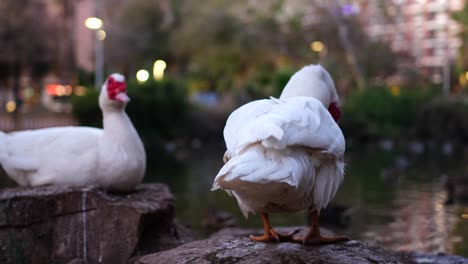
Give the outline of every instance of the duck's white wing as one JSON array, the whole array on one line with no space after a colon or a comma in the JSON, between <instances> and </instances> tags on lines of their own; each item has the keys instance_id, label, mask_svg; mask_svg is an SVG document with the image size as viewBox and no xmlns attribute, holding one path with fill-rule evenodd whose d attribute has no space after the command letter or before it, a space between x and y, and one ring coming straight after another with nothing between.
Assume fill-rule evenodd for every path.
<instances>
[{"instance_id":1,"label":"duck's white wing","mask_svg":"<svg viewBox=\"0 0 468 264\"><path fill-rule=\"evenodd\" d=\"M236 149L240 142L244 141L246 126L248 127L256 121L261 116L270 112L275 102L267 99L257 100L244 105L235 110L229 117L227 121L223 132L227 150L224 156L228 159L233 156Z\"/></svg>"},{"instance_id":2,"label":"duck's white wing","mask_svg":"<svg viewBox=\"0 0 468 264\"><path fill-rule=\"evenodd\" d=\"M63 173L64 170L78 173L75 177L79 177L80 168L84 174L87 168L82 166L83 162L89 164L89 160L96 159L96 151L98 142L98 138L102 133L100 129L84 127L58 127L56 128L50 128L34 130L14 132L0 135L0 162L9 176L11 177L21 185L30 185L32 181L40 181L38 174L50 174L49 176L53 177L57 174Z\"/></svg>"}]
</instances>

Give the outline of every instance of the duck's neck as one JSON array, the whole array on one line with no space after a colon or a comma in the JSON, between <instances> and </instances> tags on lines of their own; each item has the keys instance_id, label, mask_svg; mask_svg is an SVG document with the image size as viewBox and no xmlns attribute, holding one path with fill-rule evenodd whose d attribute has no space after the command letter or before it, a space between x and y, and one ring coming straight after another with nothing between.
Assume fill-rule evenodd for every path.
<instances>
[{"instance_id":1,"label":"duck's neck","mask_svg":"<svg viewBox=\"0 0 468 264\"><path fill-rule=\"evenodd\" d=\"M320 101L327 108L330 103L330 94L324 89L303 89L309 87L295 87L287 86L284 90L279 99L281 100L285 100L292 97L300 96L311 97L316 99Z\"/></svg>"},{"instance_id":2,"label":"duck's neck","mask_svg":"<svg viewBox=\"0 0 468 264\"><path fill-rule=\"evenodd\" d=\"M124 109L114 109L111 111L103 111L103 126L104 134L106 138L121 138L119 137L127 138L130 133L136 133L135 129Z\"/></svg>"},{"instance_id":3,"label":"duck's neck","mask_svg":"<svg viewBox=\"0 0 468 264\"><path fill-rule=\"evenodd\" d=\"M283 90L279 99L281 100L285 100L291 97L302 96L308 97L312 97L322 102L322 103L326 108L330 104L331 98L329 90L326 83L320 79L316 79L318 78L308 80L307 82L300 78L292 78L287 84Z\"/></svg>"}]
</instances>

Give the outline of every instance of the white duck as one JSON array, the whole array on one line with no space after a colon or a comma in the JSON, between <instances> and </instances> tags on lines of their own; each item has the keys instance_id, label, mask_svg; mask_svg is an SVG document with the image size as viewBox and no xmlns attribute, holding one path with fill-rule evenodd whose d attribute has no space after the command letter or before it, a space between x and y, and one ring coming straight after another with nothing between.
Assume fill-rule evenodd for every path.
<instances>
[{"instance_id":1,"label":"white duck","mask_svg":"<svg viewBox=\"0 0 468 264\"><path fill-rule=\"evenodd\" d=\"M77 186L86 185L96 185L112 191L131 191L141 182L145 172L146 162L146 154L142 143L131 121L125 112L125 107L129 99L126 93L126 85L124 76L119 74L111 74L102 87L99 99L99 104L103 114L103 129L87 127L59 127L13 132L7 134L0 132L0 163L8 175L21 186L58 185Z\"/></svg>"},{"instance_id":2,"label":"white duck","mask_svg":"<svg viewBox=\"0 0 468 264\"><path fill-rule=\"evenodd\" d=\"M224 136L227 148L224 158L225 163L213 182L213 190L221 188L236 198L240 208L246 217L250 213L258 212L261 216L264 228L264 236L250 236L253 241L268 241L293 240L308 244L326 243L349 240L343 236L327 238L320 236L318 216L321 209L326 207L337 191L344 177L344 166L343 157L345 149L344 137L337 123L340 113L338 105L339 99L332 79L326 70L319 65L310 65L303 68L292 76L278 100L274 98L254 101L239 108L229 116L224 131ZM292 237L297 231L287 235L278 234L270 226L268 213L295 212L305 209L309 209L312 217L312 226L305 237Z\"/></svg>"}]
</instances>

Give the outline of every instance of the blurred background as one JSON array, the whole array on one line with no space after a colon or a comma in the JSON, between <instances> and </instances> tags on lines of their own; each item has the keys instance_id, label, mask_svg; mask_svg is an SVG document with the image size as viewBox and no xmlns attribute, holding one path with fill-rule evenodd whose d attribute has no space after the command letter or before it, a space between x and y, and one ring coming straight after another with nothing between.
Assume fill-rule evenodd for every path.
<instances>
[{"instance_id":1,"label":"blurred background","mask_svg":"<svg viewBox=\"0 0 468 264\"><path fill-rule=\"evenodd\" d=\"M333 203L322 215L323 223L339 233L392 249L450 253L468 256L468 2L463 0L315 0L237 0L72 0L1 0L0 5L0 130L7 131L66 125L102 126L97 100L100 85L108 74L119 71L127 76L130 101L127 110L144 142L148 155L148 168L145 182L167 182L177 198L177 214L180 221L203 235L227 226L262 227L257 216L244 220L234 199L223 192L210 192L212 182L222 164L224 149L222 130L227 116L237 107L252 100L278 95L292 74L306 64L320 63L331 73L341 97L343 115L340 124L347 139L347 176ZM303 212L295 215L274 215L273 225L304 225L307 221ZM3 173L0 177L0 186L14 186Z\"/></svg>"}]
</instances>

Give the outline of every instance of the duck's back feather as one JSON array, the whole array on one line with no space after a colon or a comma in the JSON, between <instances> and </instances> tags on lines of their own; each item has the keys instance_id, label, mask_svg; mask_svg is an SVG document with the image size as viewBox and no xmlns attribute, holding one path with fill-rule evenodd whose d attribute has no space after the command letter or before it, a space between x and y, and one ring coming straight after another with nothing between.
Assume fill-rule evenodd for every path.
<instances>
[{"instance_id":1,"label":"duck's back feather","mask_svg":"<svg viewBox=\"0 0 468 264\"><path fill-rule=\"evenodd\" d=\"M21 185L35 185L48 184L53 184L47 182L47 177L55 176L55 180L65 179L68 182L74 178L81 181L83 176L87 175L96 167L90 166L97 157L97 152L98 140L102 133L101 129L85 127L57 127L55 128L49 128L14 132L1 135L0 163L4 168L8 175ZM61 177L56 177L56 175L61 175Z\"/></svg>"},{"instance_id":2,"label":"duck's back feather","mask_svg":"<svg viewBox=\"0 0 468 264\"><path fill-rule=\"evenodd\" d=\"M238 155L245 147L255 143L260 143L268 148L281 149L293 146L305 147L313 149L318 149L334 156L342 156L345 150L344 137L339 127L333 119L327 109L322 105L320 101L310 97L294 97L283 102L276 100L258 100L245 105L234 111L228 119L224 131L224 135L229 156Z\"/></svg>"}]
</instances>

